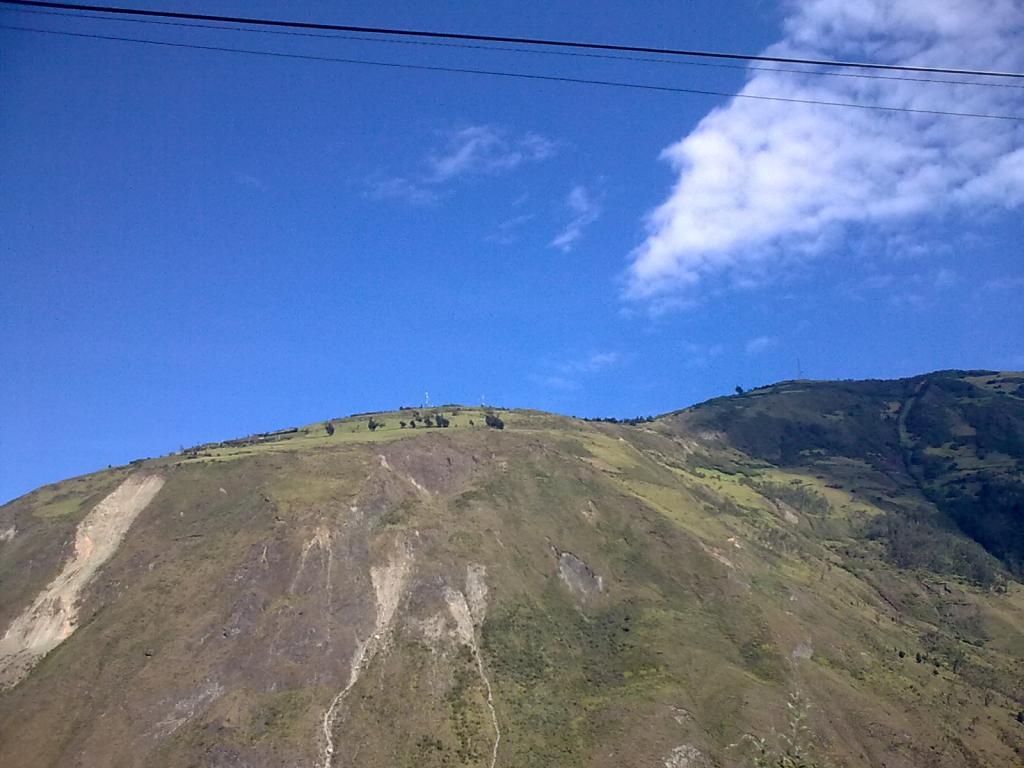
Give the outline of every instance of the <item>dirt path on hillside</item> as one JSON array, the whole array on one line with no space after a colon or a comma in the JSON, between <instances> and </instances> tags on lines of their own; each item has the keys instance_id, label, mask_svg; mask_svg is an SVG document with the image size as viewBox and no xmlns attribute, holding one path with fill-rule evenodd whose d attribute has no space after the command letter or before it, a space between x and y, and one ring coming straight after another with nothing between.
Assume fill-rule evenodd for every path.
<instances>
[{"instance_id":1,"label":"dirt path on hillside","mask_svg":"<svg viewBox=\"0 0 1024 768\"><path fill-rule=\"evenodd\" d=\"M164 484L164 479L156 475L135 475L127 479L101 502L77 525L74 554L64 565L60 573L12 623L0 640L0 689L16 685L42 657L70 636L77 627L78 601L83 590L100 568L115 553L128 530L140 512L146 508Z\"/></svg>"}]
</instances>

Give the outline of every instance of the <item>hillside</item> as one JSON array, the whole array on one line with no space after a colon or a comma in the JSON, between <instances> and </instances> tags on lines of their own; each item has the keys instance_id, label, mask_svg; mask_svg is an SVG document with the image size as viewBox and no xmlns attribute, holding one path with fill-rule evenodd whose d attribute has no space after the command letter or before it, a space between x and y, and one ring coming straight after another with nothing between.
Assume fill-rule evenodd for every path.
<instances>
[{"instance_id":1,"label":"hillside","mask_svg":"<svg viewBox=\"0 0 1024 768\"><path fill-rule=\"evenodd\" d=\"M445 406L448 428L425 426L426 410L367 414L195 448L46 486L0 509L0 766L433 766L725 768L777 762L787 752L817 766L1007 766L1024 763L1024 375L952 371L893 381L785 382L634 424L587 421L532 411L496 411L505 428L488 428L481 409Z\"/></svg>"}]
</instances>

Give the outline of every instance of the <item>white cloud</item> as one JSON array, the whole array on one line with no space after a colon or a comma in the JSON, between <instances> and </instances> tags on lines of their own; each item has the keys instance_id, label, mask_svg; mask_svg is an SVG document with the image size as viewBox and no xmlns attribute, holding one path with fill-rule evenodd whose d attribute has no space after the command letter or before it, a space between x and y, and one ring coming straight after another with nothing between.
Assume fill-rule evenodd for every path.
<instances>
[{"instance_id":1,"label":"white cloud","mask_svg":"<svg viewBox=\"0 0 1024 768\"><path fill-rule=\"evenodd\" d=\"M565 252L570 251L582 236L585 229L597 220L603 211L600 202L594 198L587 188L581 185L576 185L570 192L566 200L566 205L572 214L572 218L563 230L551 241L550 245Z\"/></svg>"},{"instance_id":2,"label":"white cloud","mask_svg":"<svg viewBox=\"0 0 1024 768\"><path fill-rule=\"evenodd\" d=\"M1015 293L1024 291L1024 276L1011 275L1008 275L997 278L988 280L980 286L979 293Z\"/></svg>"},{"instance_id":3,"label":"white cloud","mask_svg":"<svg viewBox=\"0 0 1024 768\"><path fill-rule=\"evenodd\" d=\"M951 287L957 283L958 279L956 272L950 269L942 267L933 275L933 284L936 289L942 289Z\"/></svg>"},{"instance_id":4,"label":"white cloud","mask_svg":"<svg viewBox=\"0 0 1024 768\"><path fill-rule=\"evenodd\" d=\"M241 172L234 173L234 179L239 185L251 188L263 192L267 191L269 188L267 184L263 182L260 178L252 174Z\"/></svg>"},{"instance_id":5,"label":"white cloud","mask_svg":"<svg viewBox=\"0 0 1024 768\"><path fill-rule=\"evenodd\" d=\"M749 340L745 345L745 349L748 354L753 355L762 353L774 347L778 344L778 338L771 336L759 336Z\"/></svg>"},{"instance_id":6,"label":"white cloud","mask_svg":"<svg viewBox=\"0 0 1024 768\"><path fill-rule=\"evenodd\" d=\"M741 280L746 274L784 271L786 259L802 259L819 253L850 225L873 225L910 231L914 218L951 208L1024 205L1024 125L1012 122L735 99L709 113L690 134L662 153L679 175L670 197L647 217L647 238L632 254L627 276L627 296L643 300L678 292L717 275ZM800 57L857 59L916 65L974 65L1006 71L1024 69L1024 5L1018 0L810 0L794 5L781 41L768 49L771 54ZM980 113L1024 114L1024 91L1015 88L959 86L893 80L817 77L757 70L744 86L743 94Z\"/></svg>"},{"instance_id":7,"label":"white cloud","mask_svg":"<svg viewBox=\"0 0 1024 768\"><path fill-rule=\"evenodd\" d=\"M417 168L404 175L383 175L370 179L368 195L376 199L402 199L417 205L432 204L443 198L443 187L462 178L478 176L492 176L509 172L525 164L542 161L554 155L557 149L556 143L538 134L529 132L517 135L503 128L487 125L475 125L440 134L440 146L427 153ZM523 198L512 204L521 205Z\"/></svg>"},{"instance_id":8,"label":"white cloud","mask_svg":"<svg viewBox=\"0 0 1024 768\"><path fill-rule=\"evenodd\" d=\"M864 288L871 289L888 289L892 286L896 279L894 275L890 273L883 273L869 276L860 282Z\"/></svg>"},{"instance_id":9,"label":"white cloud","mask_svg":"<svg viewBox=\"0 0 1024 768\"><path fill-rule=\"evenodd\" d=\"M566 363L562 367L562 371L566 373L593 373L617 364L621 359L621 355L617 352L596 352L586 357Z\"/></svg>"},{"instance_id":10,"label":"white cloud","mask_svg":"<svg viewBox=\"0 0 1024 768\"><path fill-rule=\"evenodd\" d=\"M613 351L598 351L586 356L570 360L559 365L551 373L530 377L535 381L549 388L565 390L573 390L581 388L581 380L624 362L621 353Z\"/></svg>"},{"instance_id":11,"label":"white cloud","mask_svg":"<svg viewBox=\"0 0 1024 768\"><path fill-rule=\"evenodd\" d=\"M534 218L533 214L523 214L505 220L499 223L493 232L484 239L489 242L493 242L502 245L508 245L515 242L519 239L522 227Z\"/></svg>"},{"instance_id":12,"label":"white cloud","mask_svg":"<svg viewBox=\"0 0 1024 768\"><path fill-rule=\"evenodd\" d=\"M559 375L546 375L544 376L531 376L530 378L535 382L547 388L552 389L566 391L572 391L580 389L580 381Z\"/></svg>"},{"instance_id":13,"label":"white cloud","mask_svg":"<svg viewBox=\"0 0 1024 768\"><path fill-rule=\"evenodd\" d=\"M685 363L690 367L700 369L707 369L713 361L722 355L725 351L725 347L719 343L709 345L684 341L680 343L684 354Z\"/></svg>"},{"instance_id":14,"label":"white cloud","mask_svg":"<svg viewBox=\"0 0 1024 768\"><path fill-rule=\"evenodd\" d=\"M511 136L508 131L493 126L478 125L464 128L446 135L443 150L429 154L427 162L430 169L430 180L435 183L441 183L460 176L490 174L497 174L514 169L525 163L543 160L552 156L555 151L554 143L542 136L529 132L518 137Z\"/></svg>"},{"instance_id":15,"label":"white cloud","mask_svg":"<svg viewBox=\"0 0 1024 768\"><path fill-rule=\"evenodd\" d=\"M380 200L387 199L403 199L408 202L417 205L428 205L437 202L440 198L440 193L436 190L402 177L390 177L371 181L369 193L372 198Z\"/></svg>"},{"instance_id":16,"label":"white cloud","mask_svg":"<svg viewBox=\"0 0 1024 768\"><path fill-rule=\"evenodd\" d=\"M949 290L960 283L959 275L953 270L947 267L939 267L935 269L929 267L916 272L886 272L874 273L843 285L839 288L846 297L858 300L876 302L883 300L894 307L922 310L930 308L940 301L947 302L958 299L957 295L949 296Z\"/></svg>"}]
</instances>

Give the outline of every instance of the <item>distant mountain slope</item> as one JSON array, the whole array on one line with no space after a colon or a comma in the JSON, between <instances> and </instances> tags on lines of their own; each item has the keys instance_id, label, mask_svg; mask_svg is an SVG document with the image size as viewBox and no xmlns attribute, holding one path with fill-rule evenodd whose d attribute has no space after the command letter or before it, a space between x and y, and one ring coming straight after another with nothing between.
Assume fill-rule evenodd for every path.
<instances>
[{"instance_id":1,"label":"distant mountain slope","mask_svg":"<svg viewBox=\"0 0 1024 768\"><path fill-rule=\"evenodd\" d=\"M1019 579L1024 570L1024 375L976 371L948 371L898 381L828 382L793 382L751 391L742 397L714 400L680 414L671 421L687 429L720 430L730 443L748 455L786 467L817 468L839 482L845 481L861 493L874 493L874 501L889 510L883 537L891 544L896 562L906 565L931 565L939 571L953 571L990 585L1000 569L949 538L962 532L1002 562ZM885 504L906 489L918 489L942 514L918 513L898 504ZM956 553L935 551L952 544ZM913 530L922 525L929 529L925 532Z\"/></svg>"},{"instance_id":2,"label":"distant mountain slope","mask_svg":"<svg viewBox=\"0 0 1024 768\"><path fill-rule=\"evenodd\" d=\"M1021 764L1024 748L1024 590L1021 581L1022 375L984 372L943 372L887 382L790 382L720 399L636 425L588 422L531 411L498 411L503 429L490 428L480 408L371 414L206 446L48 486L0 508L0 720L0 766L575 766L681 768L750 765L798 751L810 766L977 766Z\"/></svg>"}]
</instances>

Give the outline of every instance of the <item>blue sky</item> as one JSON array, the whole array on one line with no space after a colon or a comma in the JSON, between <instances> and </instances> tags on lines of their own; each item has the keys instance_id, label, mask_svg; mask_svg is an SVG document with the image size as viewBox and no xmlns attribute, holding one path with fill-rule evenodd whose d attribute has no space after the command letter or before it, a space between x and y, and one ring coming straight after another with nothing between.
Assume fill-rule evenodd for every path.
<instances>
[{"instance_id":1,"label":"blue sky","mask_svg":"<svg viewBox=\"0 0 1024 768\"><path fill-rule=\"evenodd\" d=\"M947 367L1024 368L1024 224L1024 123L846 110L206 52L0 30L0 278L0 502L64 477L206 441L368 410L434 401L488 402L578 414L627 416L664 412L745 386L804 376L816 378L894 377ZM954 66L1024 69L1024 11L1016 0L968 0L844 3L703 2L593 3L287 3L177 0L173 7L204 12L753 52L761 50ZM328 56L481 68L922 108L1024 114L1024 90L797 76L785 73L210 31L24 14L1 9L1 24Z\"/></svg>"}]
</instances>

